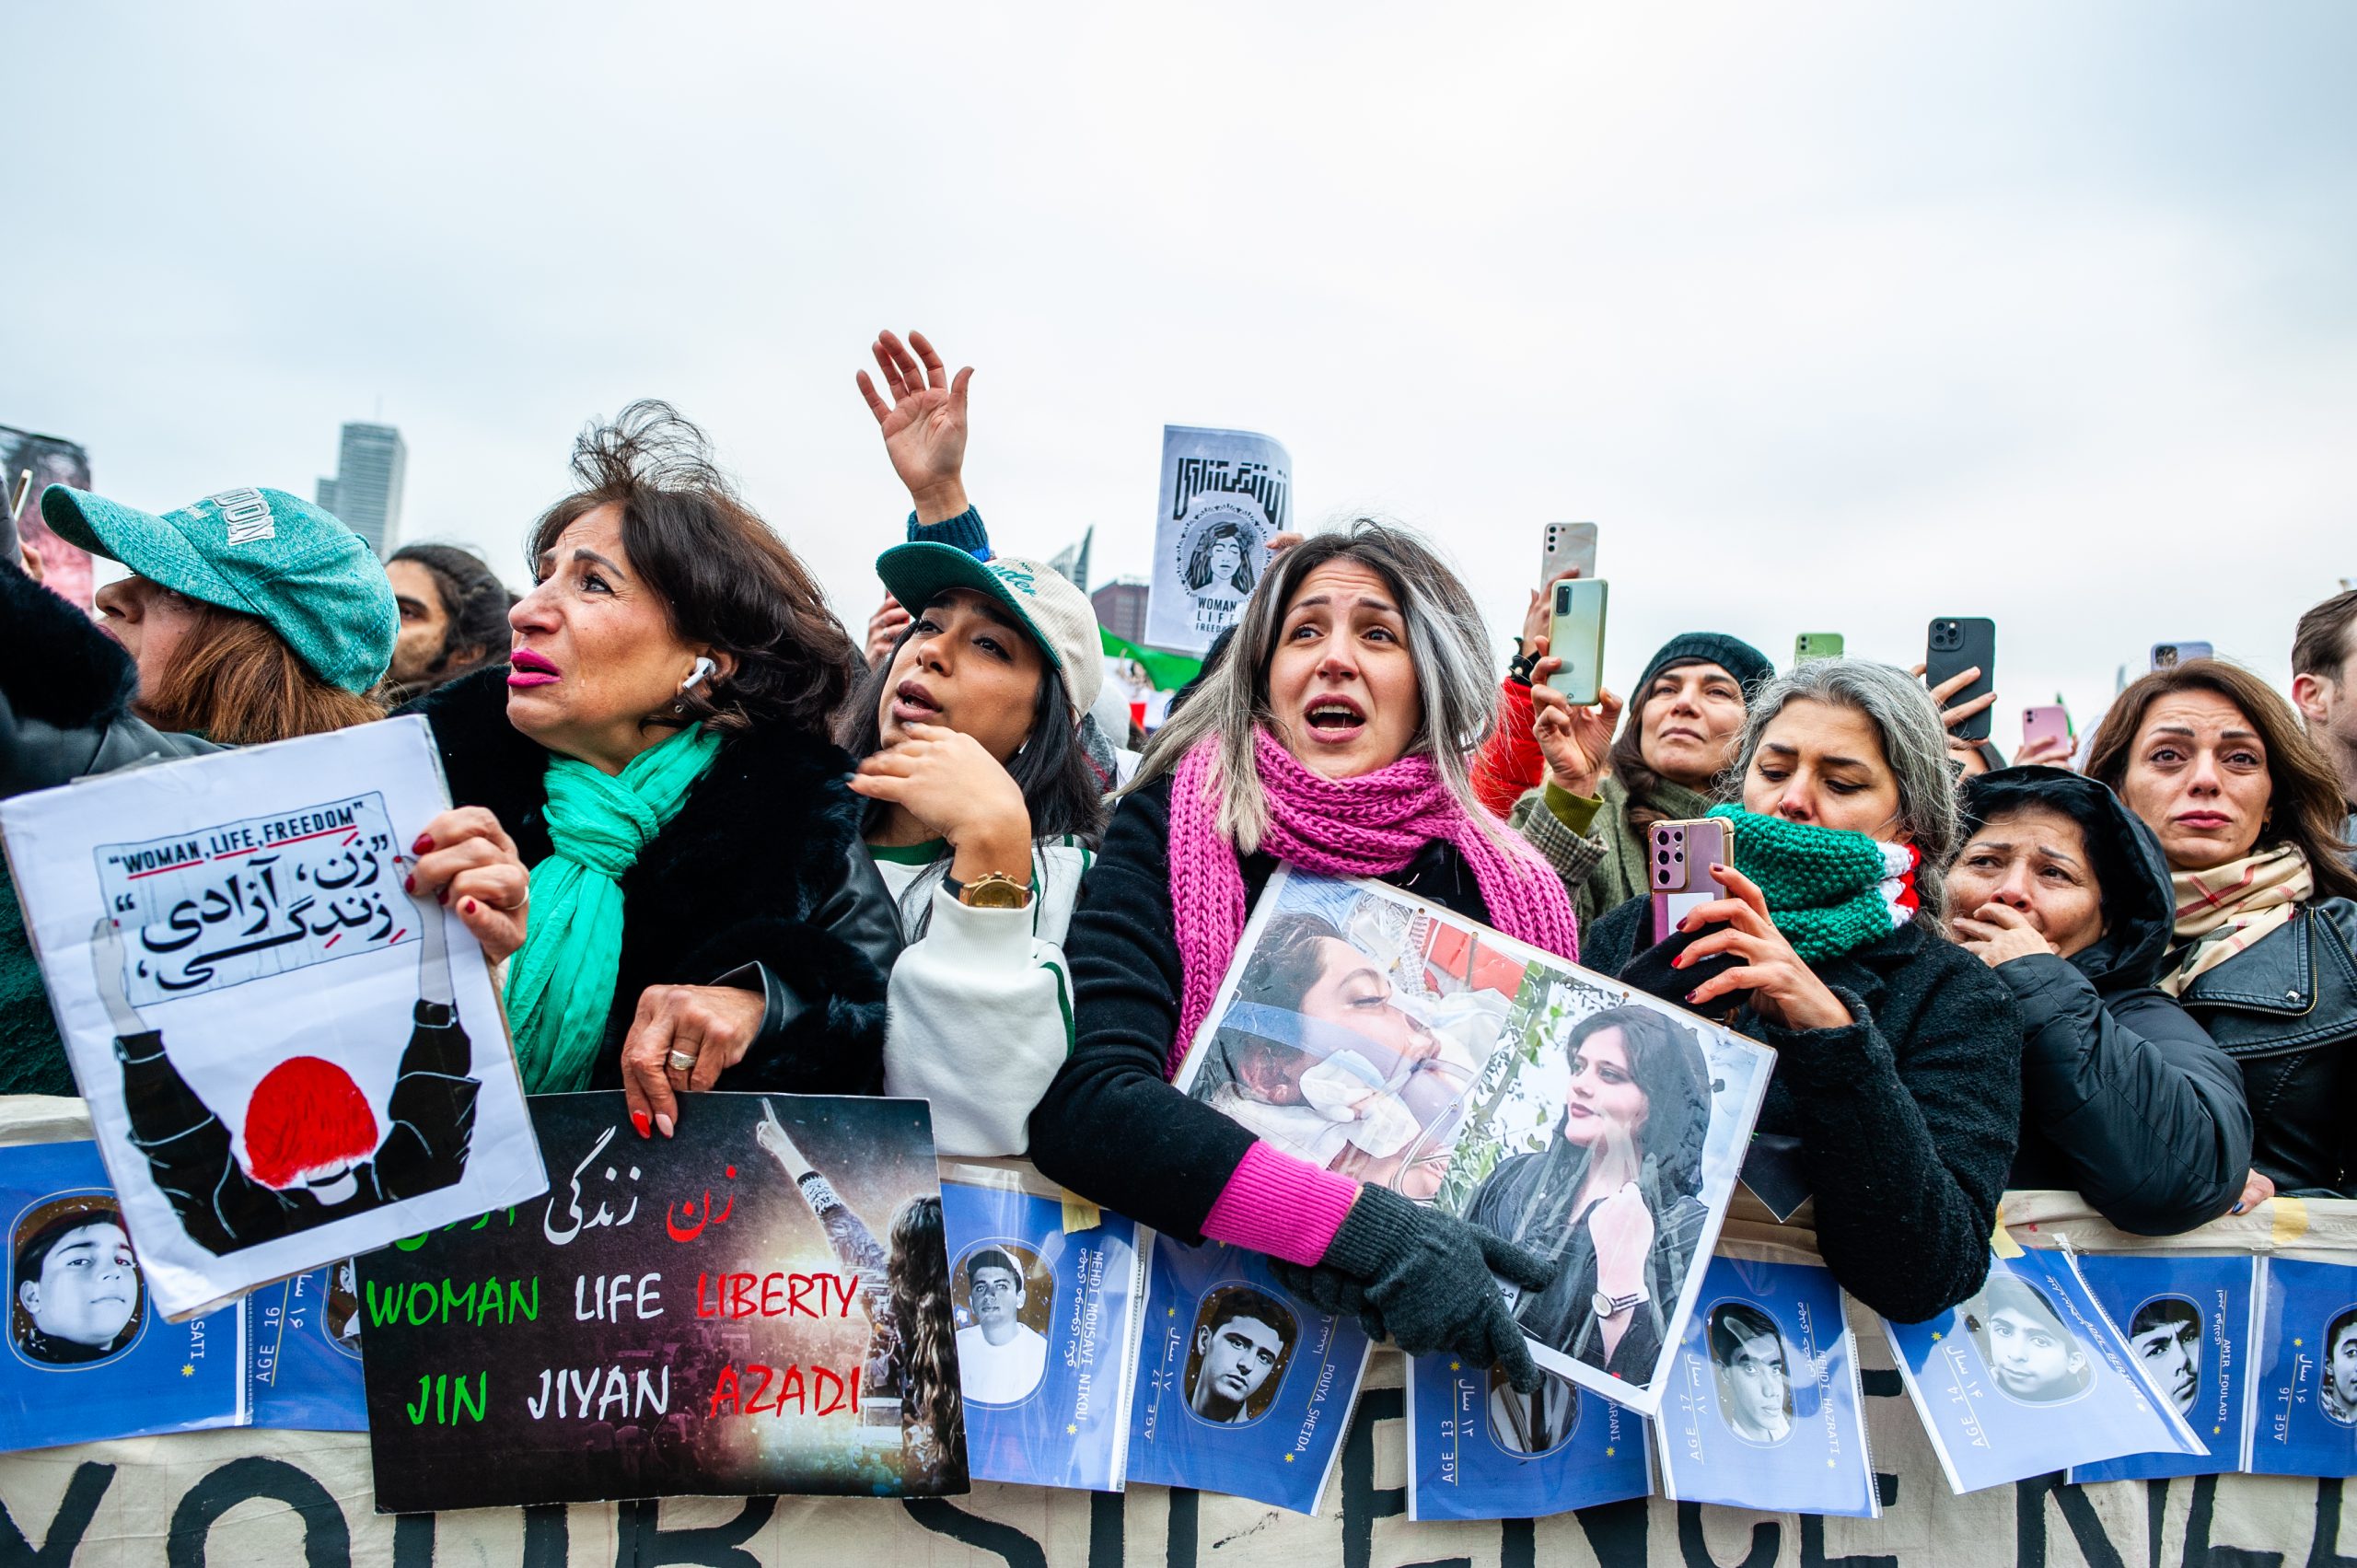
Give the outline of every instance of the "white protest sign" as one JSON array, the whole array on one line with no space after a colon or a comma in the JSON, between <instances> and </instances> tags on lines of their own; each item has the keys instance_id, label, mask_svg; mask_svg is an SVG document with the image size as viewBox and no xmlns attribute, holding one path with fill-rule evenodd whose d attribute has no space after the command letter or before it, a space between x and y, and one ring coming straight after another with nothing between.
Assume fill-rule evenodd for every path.
<instances>
[{"instance_id":1,"label":"white protest sign","mask_svg":"<svg viewBox=\"0 0 2357 1568\"><path fill-rule=\"evenodd\" d=\"M448 912L407 891L412 841L449 803L426 721L414 717L120 772L0 802L0 829L54 1013L155 1304L175 1322L260 1285L540 1194L547 1186L488 968L473 939Z\"/></svg>"},{"instance_id":2,"label":"white protest sign","mask_svg":"<svg viewBox=\"0 0 2357 1568\"><path fill-rule=\"evenodd\" d=\"M1283 446L1267 437L1247 432L1166 425L1155 553L1144 640L1150 646L1198 654L1240 618L1243 606L1269 562L1271 537L1291 527L1291 460Z\"/></svg>"}]
</instances>

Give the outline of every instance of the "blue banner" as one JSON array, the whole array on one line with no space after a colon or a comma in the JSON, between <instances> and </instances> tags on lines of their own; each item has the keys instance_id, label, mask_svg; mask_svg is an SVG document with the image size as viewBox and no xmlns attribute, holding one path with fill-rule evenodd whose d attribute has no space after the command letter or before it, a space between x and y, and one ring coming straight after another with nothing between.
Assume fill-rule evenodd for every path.
<instances>
[{"instance_id":1,"label":"blue banner","mask_svg":"<svg viewBox=\"0 0 2357 1568\"><path fill-rule=\"evenodd\" d=\"M2142 1454L2072 1467L2072 1482L2178 1477L2233 1472L2240 1469L2248 1428L2248 1369L2252 1350L2253 1307L2258 1283L2258 1260L2249 1255L2117 1254L2082 1254L2079 1271L2160 1394L2171 1401L2210 1452L2204 1456L2168 1452Z\"/></svg>"},{"instance_id":2,"label":"blue banner","mask_svg":"<svg viewBox=\"0 0 2357 1568\"><path fill-rule=\"evenodd\" d=\"M1406 1411L1409 1426L1410 1518L1419 1520L1537 1517L1650 1494L1652 1479L1643 1417L1567 1381L1549 1376L1538 1395L1520 1395L1491 1371L1471 1367L1450 1356L1438 1354L1410 1359Z\"/></svg>"},{"instance_id":3,"label":"blue banner","mask_svg":"<svg viewBox=\"0 0 2357 1568\"><path fill-rule=\"evenodd\" d=\"M2341 1478L2357 1474L2357 1266L2272 1258L2264 1260L2258 1358L2253 1376L2255 1409L2248 1470L2260 1474Z\"/></svg>"},{"instance_id":4,"label":"blue banner","mask_svg":"<svg viewBox=\"0 0 2357 1568\"><path fill-rule=\"evenodd\" d=\"M250 1424L270 1428L334 1431L366 1431L367 1420L360 1356L361 1309L353 1261L347 1260L329 1269L315 1271L257 1290L243 1300L248 1353L248 1393Z\"/></svg>"}]
</instances>

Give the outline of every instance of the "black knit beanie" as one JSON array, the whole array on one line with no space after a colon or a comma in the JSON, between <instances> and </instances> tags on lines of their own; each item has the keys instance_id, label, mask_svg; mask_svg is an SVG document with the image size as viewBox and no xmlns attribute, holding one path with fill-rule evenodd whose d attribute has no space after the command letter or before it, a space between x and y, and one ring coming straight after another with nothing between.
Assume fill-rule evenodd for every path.
<instances>
[{"instance_id":1,"label":"black knit beanie","mask_svg":"<svg viewBox=\"0 0 2357 1568\"><path fill-rule=\"evenodd\" d=\"M1675 665L1701 661L1717 664L1734 677L1743 690L1747 703L1761 686L1775 677L1775 668L1764 655L1743 640L1724 633L1687 633L1674 637L1655 655L1631 691L1631 701L1640 703L1659 673Z\"/></svg>"}]
</instances>

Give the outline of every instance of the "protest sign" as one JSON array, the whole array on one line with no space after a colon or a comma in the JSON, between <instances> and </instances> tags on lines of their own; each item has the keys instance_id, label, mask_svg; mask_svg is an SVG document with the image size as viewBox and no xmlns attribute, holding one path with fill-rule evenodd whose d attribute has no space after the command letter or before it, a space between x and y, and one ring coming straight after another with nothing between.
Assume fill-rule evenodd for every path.
<instances>
[{"instance_id":1,"label":"protest sign","mask_svg":"<svg viewBox=\"0 0 2357 1568\"><path fill-rule=\"evenodd\" d=\"M2192 1455L2205 1449L2167 1397L2154 1388L2081 1278L2068 1251L2024 1251L2015 1247L2011 1257L1994 1254L1983 1288L1956 1307L1918 1324L1884 1323L1892 1355L1955 1493L1960 1493L2124 1455L2170 1451Z\"/></svg>"},{"instance_id":2,"label":"protest sign","mask_svg":"<svg viewBox=\"0 0 2357 1568\"><path fill-rule=\"evenodd\" d=\"M2340 1477L2357 1476L2357 1267L2324 1260L2278 1257L2263 1259L2256 1365L2252 1370L2249 1447L2244 1469L2264 1475Z\"/></svg>"},{"instance_id":3,"label":"protest sign","mask_svg":"<svg viewBox=\"0 0 2357 1568\"><path fill-rule=\"evenodd\" d=\"M1129 1449L1129 1400L1141 1284L1136 1225L1122 1216L1097 1210L1097 1224L1067 1232L1062 1190L1028 1172L944 1163L942 1196L970 1472L975 1480L1115 1491L1121 1488Z\"/></svg>"},{"instance_id":4,"label":"protest sign","mask_svg":"<svg viewBox=\"0 0 2357 1568\"><path fill-rule=\"evenodd\" d=\"M2249 1416L2248 1385L2259 1276L2258 1260L2248 1255L2118 1254L2088 1252L2078 1256L2079 1272L2114 1326L2119 1329L2159 1394L2169 1400L2210 1451L2200 1456L2175 1452L2132 1455L2071 1468L2073 1482L2213 1474L2235 1471L2243 1466Z\"/></svg>"},{"instance_id":5,"label":"protest sign","mask_svg":"<svg viewBox=\"0 0 2357 1568\"><path fill-rule=\"evenodd\" d=\"M1194 1248L1150 1232L1141 1232L1149 1261L1131 1423L1130 1481L1221 1491L1302 1513L1313 1513L1338 1454L1371 1347L1356 1318L1326 1313L1283 1290L1263 1255L1212 1242Z\"/></svg>"},{"instance_id":6,"label":"protest sign","mask_svg":"<svg viewBox=\"0 0 2357 1568\"><path fill-rule=\"evenodd\" d=\"M234 1307L175 1325L157 1313L95 1144L73 1142L0 1149L0 1212L8 1221L9 1354L0 1364L0 1450L41 1447L81 1441L238 1424L244 1420L240 1311Z\"/></svg>"},{"instance_id":7,"label":"protest sign","mask_svg":"<svg viewBox=\"0 0 2357 1568\"><path fill-rule=\"evenodd\" d=\"M1150 578L1144 642L1156 648L1201 655L1225 629L1234 624L1271 557L1269 540L1291 527L1291 462L1283 445L1249 432L1176 426L1165 426L1154 571Z\"/></svg>"},{"instance_id":8,"label":"protest sign","mask_svg":"<svg viewBox=\"0 0 2357 1568\"><path fill-rule=\"evenodd\" d=\"M1655 1423L1666 1495L1675 1500L1832 1516L1878 1517L1880 1510L1868 1446L1856 1348L1849 1332L1845 1297L1828 1269L1816 1265L1716 1257L1708 1265L1698 1307L1680 1344L1672 1391Z\"/></svg>"},{"instance_id":9,"label":"protest sign","mask_svg":"<svg viewBox=\"0 0 2357 1568\"><path fill-rule=\"evenodd\" d=\"M1452 1356L1439 1353L1409 1360L1404 1412L1408 1429L1408 1516L1416 1520L1524 1518L1647 1495L1654 1490L1645 1418L1562 1378L1547 1376L1538 1394L1520 1394L1494 1369L1475 1368Z\"/></svg>"},{"instance_id":10,"label":"protest sign","mask_svg":"<svg viewBox=\"0 0 2357 1568\"><path fill-rule=\"evenodd\" d=\"M898 1099L714 1094L693 1097L673 1138L639 1138L620 1093L535 1097L530 1112L552 1171L547 1198L420 1236L359 1260L366 1376L378 1508L397 1512L680 1494L826 1493L935 1495L967 1490L941 1204L926 1104Z\"/></svg>"},{"instance_id":11,"label":"protest sign","mask_svg":"<svg viewBox=\"0 0 2357 1568\"><path fill-rule=\"evenodd\" d=\"M482 953L458 919L404 889L411 842L448 800L425 721L412 717L99 777L0 802L0 827L51 1001L158 1312L178 1320L250 1289L545 1190L503 1022Z\"/></svg>"},{"instance_id":12,"label":"protest sign","mask_svg":"<svg viewBox=\"0 0 2357 1568\"><path fill-rule=\"evenodd\" d=\"M361 1312L354 1262L347 1259L326 1270L309 1272L254 1291L240 1305L244 1313L249 1419L253 1425L300 1430L366 1431L367 1424L361 1364Z\"/></svg>"}]
</instances>

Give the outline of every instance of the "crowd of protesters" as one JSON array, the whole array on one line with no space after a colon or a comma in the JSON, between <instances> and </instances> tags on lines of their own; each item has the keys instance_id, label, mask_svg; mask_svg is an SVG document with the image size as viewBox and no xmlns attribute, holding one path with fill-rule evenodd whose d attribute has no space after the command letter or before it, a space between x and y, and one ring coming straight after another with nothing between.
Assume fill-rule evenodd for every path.
<instances>
[{"instance_id":1,"label":"crowd of protesters","mask_svg":"<svg viewBox=\"0 0 2357 1568\"><path fill-rule=\"evenodd\" d=\"M1615 1297L1694 1245L1679 1198L1574 1188L1579 1248L1539 1247L1295 1157L1171 1084L1276 865L1381 879L1775 1046L1758 1141L1805 1179L1823 1257L1845 1288L1890 1318L1922 1320L1979 1290L2005 1188L2071 1187L2123 1230L2170 1235L2282 1193L2357 1196L2357 592L2320 603L2295 628L2288 703L2258 674L2211 657L2154 670L2120 691L2073 767L2050 739L2012 764L1956 731L1993 700L1857 657L1819 658L1783 672L1738 637L1698 628L1666 643L1622 699L1576 706L1551 685L1542 584L1503 673L1464 584L1414 533L1364 517L1281 544L1226 637L1139 755L1103 702L1107 668L1090 601L1045 563L998 556L963 482L969 389L922 336L882 334L858 380L912 510L877 568L888 596L855 642L789 544L721 476L700 433L662 403L638 403L577 442L574 490L522 531L533 587L518 599L465 551L417 544L381 563L334 517L277 490L239 490L159 516L56 486L39 504L58 536L126 567L88 613L0 551L0 793L414 713L431 726L455 803L413 844L413 890L448 904L503 972L510 1030L528 1089L621 1088L641 1136L669 1136L704 1089L923 1096L945 1155L1029 1156L1049 1177L1167 1233L1268 1253L1290 1286L1415 1353L1446 1348L1530 1387L1538 1376L1493 1277L1529 1292ZM0 1093L75 1092L10 885L0 880ZM1648 826L1717 811L1739 830L1718 897L1656 940L1644 874ZM1624 1044L1636 1094L1683 1093L1679 1074Z\"/></svg>"}]
</instances>

